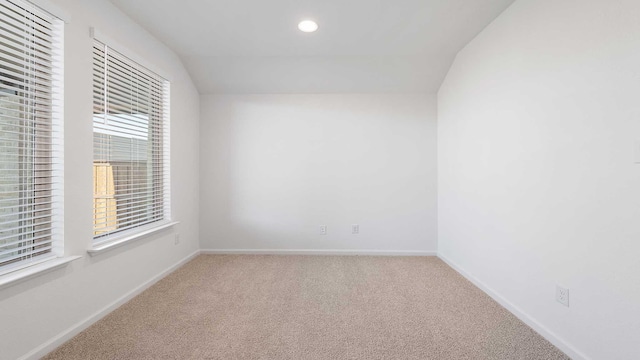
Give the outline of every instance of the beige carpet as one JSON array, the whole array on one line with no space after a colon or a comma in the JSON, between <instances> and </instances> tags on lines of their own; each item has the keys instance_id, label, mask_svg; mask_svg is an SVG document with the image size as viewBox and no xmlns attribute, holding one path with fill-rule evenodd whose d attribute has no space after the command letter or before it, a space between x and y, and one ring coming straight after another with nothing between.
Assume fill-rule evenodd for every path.
<instances>
[{"instance_id":1,"label":"beige carpet","mask_svg":"<svg viewBox=\"0 0 640 360\"><path fill-rule=\"evenodd\" d=\"M437 258L411 257L291 256L202 255L187 264L48 355L46 359L502 359L568 359L565 355Z\"/></svg>"}]
</instances>

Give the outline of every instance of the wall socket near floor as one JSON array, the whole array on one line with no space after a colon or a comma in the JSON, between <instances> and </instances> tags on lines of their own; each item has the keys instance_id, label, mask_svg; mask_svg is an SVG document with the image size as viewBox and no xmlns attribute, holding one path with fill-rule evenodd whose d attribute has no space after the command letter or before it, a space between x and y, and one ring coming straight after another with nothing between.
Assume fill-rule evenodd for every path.
<instances>
[{"instance_id":1,"label":"wall socket near floor","mask_svg":"<svg viewBox=\"0 0 640 360\"><path fill-rule=\"evenodd\" d=\"M319 234L322 235L326 235L327 233L327 225L320 225L319 228Z\"/></svg>"},{"instance_id":2,"label":"wall socket near floor","mask_svg":"<svg viewBox=\"0 0 640 360\"><path fill-rule=\"evenodd\" d=\"M352 230L352 234L359 234L359 225L357 224L352 224L351 227Z\"/></svg>"},{"instance_id":3,"label":"wall socket near floor","mask_svg":"<svg viewBox=\"0 0 640 360\"><path fill-rule=\"evenodd\" d=\"M175 234L174 237L174 245L178 245L180 242L180 236L179 234Z\"/></svg>"},{"instance_id":4,"label":"wall socket near floor","mask_svg":"<svg viewBox=\"0 0 640 360\"><path fill-rule=\"evenodd\" d=\"M636 140L636 141L634 144L634 161L636 164L640 164L640 140Z\"/></svg>"},{"instance_id":5,"label":"wall socket near floor","mask_svg":"<svg viewBox=\"0 0 640 360\"><path fill-rule=\"evenodd\" d=\"M569 307L569 289L558 285L556 287L556 301L563 305L567 307Z\"/></svg>"}]
</instances>

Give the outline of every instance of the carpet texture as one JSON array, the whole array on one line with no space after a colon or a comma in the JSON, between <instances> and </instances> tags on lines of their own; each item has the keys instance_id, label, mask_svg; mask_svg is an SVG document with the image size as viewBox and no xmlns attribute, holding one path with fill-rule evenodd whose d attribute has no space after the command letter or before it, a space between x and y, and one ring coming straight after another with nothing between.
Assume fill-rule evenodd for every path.
<instances>
[{"instance_id":1,"label":"carpet texture","mask_svg":"<svg viewBox=\"0 0 640 360\"><path fill-rule=\"evenodd\" d=\"M569 359L564 354L436 257L283 256L201 255L165 278L48 355L46 359L377 359Z\"/></svg>"}]
</instances>

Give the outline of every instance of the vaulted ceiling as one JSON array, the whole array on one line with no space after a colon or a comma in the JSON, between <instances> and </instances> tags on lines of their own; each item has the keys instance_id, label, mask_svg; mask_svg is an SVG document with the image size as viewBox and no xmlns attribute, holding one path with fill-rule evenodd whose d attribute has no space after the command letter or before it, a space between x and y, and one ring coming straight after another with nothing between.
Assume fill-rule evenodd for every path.
<instances>
[{"instance_id":1,"label":"vaulted ceiling","mask_svg":"<svg viewBox=\"0 0 640 360\"><path fill-rule=\"evenodd\" d=\"M333 93L432 92L437 91L457 52L515 0L178 0L110 0L154 35L179 54L201 93ZM316 33L303 33L296 28L302 19L314 19L320 27Z\"/></svg>"}]
</instances>

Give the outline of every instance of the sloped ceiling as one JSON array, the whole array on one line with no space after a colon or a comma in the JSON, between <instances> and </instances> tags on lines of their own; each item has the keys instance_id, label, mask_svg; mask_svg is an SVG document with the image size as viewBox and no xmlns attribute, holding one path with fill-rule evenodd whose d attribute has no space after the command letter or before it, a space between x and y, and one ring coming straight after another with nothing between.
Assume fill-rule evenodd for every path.
<instances>
[{"instance_id":1,"label":"sloped ceiling","mask_svg":"<svg viewBox=\"0 0 640 360\"><path fill-rule=\"evenodd\" d=\"M201 93L367 93L436 92L457 52L515 0L179 0L111 0L114 4L179 54ZM299 32L297 25L302 19L313 19L320 25L319 31L310 34Z\"/></svg>"}]
</instances>

